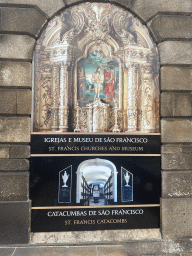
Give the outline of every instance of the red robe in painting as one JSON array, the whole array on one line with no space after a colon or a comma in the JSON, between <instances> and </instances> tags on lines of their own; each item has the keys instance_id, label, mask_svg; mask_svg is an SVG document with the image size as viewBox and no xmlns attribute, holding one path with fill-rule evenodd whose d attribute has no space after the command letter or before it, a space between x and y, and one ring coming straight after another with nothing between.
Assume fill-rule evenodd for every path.
<instances>
[{"instance_id":1,"label":"red robe in painting","mask_svg":"<svg viewBox=\"0 0 192 256\"><path fill-rule=\"evenodd\" d=\"M114 98L113 89L114 75L112 71L108 70L105 69L104 72L104 83L105 85L104 90L104 94L106 94L109 98L113 99ZM109 83L107 82L110 81Z\"/></svg>"}]
</instances>

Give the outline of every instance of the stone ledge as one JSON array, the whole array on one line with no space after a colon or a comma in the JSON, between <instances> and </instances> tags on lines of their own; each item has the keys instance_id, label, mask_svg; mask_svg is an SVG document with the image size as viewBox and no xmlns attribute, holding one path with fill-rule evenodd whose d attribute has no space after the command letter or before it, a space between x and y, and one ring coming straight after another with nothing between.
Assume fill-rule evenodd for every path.
<instances>
[{"instance_id":1,"label":"stone ledge","mask_svg":"<svg viewBox=\"0 0 192 256\"><path fill-rule=\"evenodd\" d=\"M0 202L0 214L1 212L0 225L1 229L0 230L0 244L24 244L28 243L29 239L30 231L30 211L31 203L30 201L16 202L11 201L9 202Z\"/></svg>"},{"instance_id":2,"label":"stone ledge","mask_svg":"<svg viewBox=\"0 0 192 256\"><path fill-rule=\"evenodd\" d=\"M29 161L26 159L0 159L0 171L28 171L29 169Z\"/></svg>"},{"instance_id":3,"label":"stone ledge","mask_svg":"<svg viewBox=\"0 0 192 256\"><path fill-rule=\"evenodd\" d=\"M9 142L7 143L14 142L29 143L30 141L31 120L29 117L28 117L0 117L0 142Z\"/></svg>"},{"instance_id":4,"label":"stone ledge","mask_svg":"<svg viewBox=\"0 0 192 256\"><path fill-rule=\"evenodd\" d=\"M161 65L174 64L178 64L191 65L192 63L192 57L191 59L192 53L192 43L191 41L187 42L179 41L166 41L164 42L163 42L158 45L160 57L160 61Z\"/></svg>"},{"instance_id":5,"label":"stone ledge","mask_svg":"<svg viewBox=\"0 0 192 256\"><path fill-rule=\"evenodd\" d=\"M0 31L7 32L12 32L27 33L37 37L40 31L47 21L47 20L37 9L33 8L20 8L2 7L1 10L1 16Z\"/></svg>"},{"instance_id":6,"label":"stone ledge","mask_svg":"<svg viewBox=\"0 0 192 256\"><path fill-rule=\"evenodd\" d=\"M152 32L157 42L160 42L171 39L188 39L192 38L192 17L190 16L174 15L176 16L166 15L160 15L162 14L158 15L149 22L148 25L149 28Z\"/></svg>"},{"instance_id":7,"label":"stone ledge","mask_svg":"<svg viewBox=\"0 0 192 256\"><path fill-rule=\"evenodd\" d=\"M60 10L60 9L65 7L64 1L62 0L27 0L1 0L1 4L14 4L18 5L19 8L21 4L24 5L35 5L41 10L49 17L53 16L54 14Z\"/></svg>"},{"instance_id":8,"label":"stone ledge","mask_svg":"<svg viewBox=\"0 0 192 256\"><path fill-rule=\"evenodd\" d=\"M29 62L16 62L4 61L0 61L0 86L7 87L31 87L32 81L32 64Z\"/></svg>"},{"instance_id":9,"label":"stone ledge","mask_svg":"<svg viewBox=\"0 0 192 256\"><path fill-rule=\"evenodd\" d=\"M179 0L152 0L154 1L148 0L133 0L131 3L130 9L134 12L145 21L147 21L151 18L156 15L160 12L161 13L165 12L166 13L191 13L192 11L192 4L191 0L187 0L183 1Z\"/></svg>"},{"instance_id":10,"label":"stone ledge","mask_svg":"<svg viewBox=\"0 0 192 256\"><path fill-rule=\"evenodd\" d=\"M43 244L67 244L65 245L74 244L78 245L80 244L84 244L93 243L97 244L104 243L120 243L118 242L124 243L130 241L152 240L156 240L161 239L161 236L160 229L136 229L134 230L107 230L99 231L101 230L91 231L84 231L62 232L48 232L44 233L44 232L31 233L31 238L30 243L34 245Z\"/></svg>"},{"instance_id":11,"label":"stone ledge","mask_svg":"<svg viewBox=\"0 0 192 256\"><path fill-rule=\"evenodd\" d=\"M190 93L178 93L165 92L161 93L161 115L162 117L167 116L188 116L192 116L192 94Z\"/></svg>"},{"instance_id":12,"label":"stone ledge","mask_svg":"<svg viewBox=\"0 0 192 256\"><path fill-rule=\"evenodd\" d=\"M11 172L7 173L0 172L0 201L25 201L29 200L29 173L27 172L18 173L14 172L15 173Z\"/></svg>"},{"instance_id":13,"label":"stone ledge","mask_svg":"<svg viewBox=\"0 0 192 256\"><path fill-rule=\"evenodd\" d=\"M77 244L79 243L72 244L68 242L68 245L64 245L59 242L53 245L45 243L45 245L39 246L40 245L33 246L22 246L23 252L26 247L25 255L33 255L38 252L38 253L43 252L43 248L50 248L50 256L52 256L52 250L59 247L65 252L61 255L67 254L73 252L72 256L73 255L83 255L83 248L86 253L89 248L95 248L97 251L97 255L121 255L140 256L159 255L157 256L167 255L178 256L185 255L184 253L192 253L192 246L191 239L187 238L185 239L167 239L145 240L140 240L123 242L117 243L119 242L115 242L103 243L101 240L100 244L93 242L89 245ZM47 233L47 237L54 236L55 233ZM90 236L94 236L95 232L89 232ZM68 232L64 233L60 232L61 235L65 234L67 238ZM18 249L16 247L16 251L21 253L22 251ZM57 255L60 255L60 251L57 251ZM46 255L49 255L47 249L46 251ZM80 232L74 232L78 235L77 233L82 233ZM34 236L38 235L35 232ZM92 255L93 250L89 255ZM19 256L22 254L18 254ZM65 250L68 249L68 251Z\"/></svg>"},{"instance_id":14,"label":"stone ledge","mask_svg":"<svg viewBox=\"0 0 192 256\"><path fill-rule=\"evenodd\" d=\"M165 118L161 120L161 131L162 135L161 137L162 143L188 143L192 142L192 119L190 118L186 120L177 118L179 119L172 118L174 119L167 118L166 120Z\"/></svg>"},{"instance_id":15,"label":"stone ledge","mask_svg":"<svg viewBox=\"0 0 192 256\"><path fill-rule=\"evenodd\" d=\"M161 68L161 90L184 90L182 91L188 90L192 90L192 68L174 67L168 66L164 67L166 66L162 67Z\"/></svg>"},{"instance_id":16,"label":"stone ledge","mask_svg":"<svg viewBox=\"0 0 192 256\"><path fill-rule=\"evenodd\" d=\"M21 59L32 60L33 55L33 51L35 43L35 39L32 38L26 35L13 35L1 34L0 37L0 46L1 44L0 53L0 58L7 59L5 58L12 59Z\"/></svg>"},{"instance_id":17,"label":"stone ledge","mask_svg":"<svg viewBox=\"0 0 192 256\"><path fill-rule=\"evenodd\" d=\"M191 237L192 235L192 217L191 213L192 207L192 198L173 198L169 199L161 199L161 227L162 235L164 239L184 238ZM179 251L182 252L184 251Z\"/></svg>"},{"instance_id":18,"label":"stone ledge","mask_svg":"<svg viewBox=\"0 0 192 256\"><path fill-rule=\"evenodd\" d=\"M192 198L192 169L188 171L185 170L181 171L163 171L162 174L162 197L165 198Z\"/></svg>"}]
</instances>

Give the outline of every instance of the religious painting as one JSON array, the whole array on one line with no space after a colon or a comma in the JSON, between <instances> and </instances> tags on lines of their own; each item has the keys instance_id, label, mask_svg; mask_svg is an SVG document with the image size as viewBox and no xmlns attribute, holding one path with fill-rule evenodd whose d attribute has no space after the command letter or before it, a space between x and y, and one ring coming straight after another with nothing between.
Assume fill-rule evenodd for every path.
<instances>
[{"instance_id":1,"label":"religious painting","mask_svg":"<svg viewBox=\"0 0 192 256\"><path fill-rule=\"evenodd\" d=\"M33 93L34 97L33 120L33 132L47 133L80 132L86 133L91 132L102 133L106 132L119 133L139 132L146 133L159 133L159 59L157 49L146 27L128 11L109 3L91 3L87 2L67 9L51 20L37 41L34 57L34 80Z\"/></svg>"},{"instance_id":2,"label":"religious painting","mask_svg":"<svg viewBox=\"0 0 192 256\"><path fill-rule=\"evenodd\" d=\"M78 73L78 99L81 107L86 107L87 104L93 102L97 99L101 99L105 103L110 105L114 107L114 102L119 103L119 64L117 60L111 56L111 52L108 46L102 43L97 43L90 47L88 54L88 57L80 60L77 67Z\"/></svg>"}]
</instances>

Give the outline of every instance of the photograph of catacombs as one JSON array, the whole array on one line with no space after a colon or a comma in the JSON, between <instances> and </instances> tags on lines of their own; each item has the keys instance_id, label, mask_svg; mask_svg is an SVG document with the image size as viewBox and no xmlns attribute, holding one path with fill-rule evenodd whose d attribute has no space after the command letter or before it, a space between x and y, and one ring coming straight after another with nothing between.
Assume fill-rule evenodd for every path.
<instances>
[{"instance_id":1,"label":"photograph of catacombs","mask_svg":"<svg viewBox=\"0 0 192 256\"><path fill-rule=\"evenodd\" d=\"M111 4L101 3L84 3L67 9L50 21L37 42L34 57L34 83L33 132L43 133L48 132L93 132L97 133L110 132L133 132L137 131L150 133L159 132L159 61L157 49L145 26L129 12Z\"/></svg>"},{"instance_id":2,"label":"photograph of catacombs","mask_svg":"<svg viewBox=\"0 0 192 256\"><path fill-rule=\"evenodd\" d=\"M80 205L89 206L109 205L113 205L117 203L117 188L118 172L116 166L110 161L106 159L95 158L87 160L80 163L77 169L76 174L76 203ZM72 175L72 165L59 172L59 180L58 199L58 203L71 203L71 197ZM123 167L121 167L121 202L129 202L133 201L133 174Z\"/></svg>"},{"instance_id":3,"label":"photograph of catacombs","mask_svg":"<svg viewBox=\"0 0 192 256\"><path fill-rule=\"evenodd\" d=\"M117 203L117 175L118 173L115 165L111 161L104 159L94 158L96 159L91 159L83 161L78 167L77 171L76 194L76 203L83 205L93 206L100 205L108 205L112 204Z\"/></svg>"}]
</instances>

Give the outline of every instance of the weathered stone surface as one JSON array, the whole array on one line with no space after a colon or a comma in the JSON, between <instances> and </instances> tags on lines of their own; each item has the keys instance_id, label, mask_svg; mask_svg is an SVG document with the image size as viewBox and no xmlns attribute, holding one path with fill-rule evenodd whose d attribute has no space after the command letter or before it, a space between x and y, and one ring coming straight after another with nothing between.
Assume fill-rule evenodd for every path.
<instances>
[{"instance_id":1,"label":"weathered stone surface","mask_svg":"<svg viewBox=\"0 0 192 256\"><path fill-rule=\"evenodd\" d=\"M17 108L16 101L17 95L16 91L12 90L2 90L0 94L0 103L1 101L0 108L0 113L3 114L16 114L17 110L15 109Z\"/></svg>"},{"instance_id":2,"label":"weathered stone surface","mask_svg":"<svg viewBox=\"0 0 192 256\"><path fill-rule=\"evenodd\" d=\"M28 171L29 169L29 161L25 159L0 159L0 171Z\"/></svg>"},{"instance_id":3,"label":"weathered stone surface","mask_svg":"<svg viewBox=\"0 0 192 256\"><path fill-rule=\"evenodd\" d=\"M34 44L35 46L35 39L27 35L13 35L1 34L0 37L0 58L17 59L32 59Z\"/></svg>"},{"instance_id":4,"label":"weathered stone surface","mask_svg":"<svg viewBox=\"0 0 192 256\"><path fill-rule=\"evenodd\" d=\"M192 68L175 67L165 66L167 67L163 66L165 67L161 67L161 90L192 90Z\"/></svg>"},{"instance_id":5,"label":"weathered stone surface","mask_svg":"<svg viewBox=\"0 0 192 256\"><path fill-rule=\"evenodd\" d=\"M187 153L191 154L192 152L192 146L191 144L187 145L184 145L180 144L182 145L174 144L176 145L172 144L165 144L167 145L162 145L161 150L162 154L170 154L174 153L183 154L183 158L185 153L189 154Z\"/></svg>"},{"instance_id":6,"label":"weathered stone surface","mask_svg":"<svg viewBox=\"0 0 192 256\"><path fill-rule=\"evenodd\" d=\"M31 90L18 90L17 93L17 114L31 114L31 105L32 95Z\"/></svg>"},{"instance_id":7,"label":"weathered stone surface","mask_svg":"<svg viewBox=\"0 0 192 256\"><path fill-rule=\"evenodd\" d=\"M113 0L108 2L111 2L109 3L119 4L123 6L124 7L129 8L132 1L133 0Z\"/></svg>"},{"instance_id":8,"label":"weathered stone surface","mask_svg":"<svg viewBox=\"0 0 192 256\"><path fill-rule=\"evenodd\" d=\"M0 173L0 201L27 201L29 198L29 174L28 172L18 173L14 173L10 172L8 173Z\"/></svg>"},{"instance_id":9,"label":"weathered stone surface","mask_svg":"<svg viewBox=\"0 0 192 256\"><path fill-rule=\"evenodd\" d=\"M32 79L32 64L29 62L16 62L0 61L0 86L19 87L31 87Z\"/></svg>"},{"instance_id":10,"label":"weathered stone surface","mask_svg":"<svg viewBox=\"0 0 192 256\"><path fill-rule=\"evenodd\" d=\"M162 139L162 143L184 142L192 142L192 119L185 120L181 119L172 119L166 118L168 119L162 119L161 122L161 130L162 134L161 139Z\"/></svg>"},{"instance_id":11,"label":"weathered stone surface","mask_svg":"<svg viewBox=\"0 0 192 256\"><path fill-rule=\"evenodd\" d=\"M31 203L30 201L24 202L15 202L12 201L8 202L1 202L0 205L0 214L1 212L0 225L1 229L0 230L0 244L23 244L28 243L29 239L30 231L30 211Z\"/></svg>"},{"instance_id":12,"label":"weathered stone surface","mask_svg":"<svg viewBox=\"0 0 192 256\"><path fill-rule=\"evenodd\" d=\"M100 248L104 248L107 253L106 255L115 256L117 251L121 254L117 255L140 256L147 256L151 255L156 256L154 255L161 256L165 255L167 256L171 255L172 256L188 256L192 254L186 253L191 249L191 243L190 239L181 239L183 240L175 239L170 240L161 240L154 243L150 241L130 243L126 243L129 247L132 245L134 249L134 252L130 254L130 250L127 250L123 255L120 248L123 248L124 245L118 245L104 244L100 246L94 245L80 246L64 246L60 245L56 246L39 246L37 247L28 245L26 246L21 245L13 247L0 247L0 256L39 256L44 255L48 256L53 255L64 256L68 256L69 251L71 250L81 253L77 255L86 255L82 254L82 249L85 249L86 254L92 256L91 251L96 250L98 256L99 254ZM161 244L161 253L145 254L138 252L138 244L141 243L144 247L149 248L148 251L150 251L151 244ZM185 254L184 252L185 250L187 251Z\"/></svg>"},{"instance_id":13,"label":"weathered stone surface","mask_svg":"<svg viewBox=\"0 0 192 256\"><path fill-rule=\"evenodd\" d=\"M1 4L17 4L19 7L19 4L28 5L33 5L37 6L37 8L41 9L46 15L50 17L52 16L62 8L66 7L63 0L39 0L41 1L37 0L1 0Z\"/></svg>"},{"instance_id":14,"label":"weathered stone surface","mask_svg":"<svg viewBox=\"0 0 192 256\"><path fill-rule=\"evenodd\" d=\"M190 198L172 198L168 199L161 199L161 229L163 238L169 239L174 238L180 238L191 237L192 235L192 217L191 213L192 207L192 199Z\"/></svg>"},{"instance_id":15,"label":"weathered stone surface","mask_svg":"<svg viewBox=\"0 0 192 256\"><path fill-rule=\"evenodd\" d=\"M185 12L188 13L192 12L192 4L191 0L184 0L186 1L177 0L171 1L173 0L152 0L154 1L148 0L135 0L133 1L132 1L130 9L134 12L145 21L149 20L152 17L156 14L160 12L172 13L176 12L176 13L180 12L179 13Z\"/></svg>"},{"instance_id":16,"label":"weathered stone surface","mask_svg":"<svg viewBox=\"0 0 192 256\"><path fill-rule=\"evenodd\" d=\"M2 90L0 96L0 103L1 101L0 110L0 114L31 114L31 90L27 89L25 90Z\"/></svg>"},{"instance_id":17,"label":"weathered stone surface","mask_svg":"<svg viewBox=\"0 0 192 256\"><path fill-rule=\"evenodd\" d=\"M97 248L97 252L98 254L96 255L105 256L112 256L110 255L117 256L127 256L127 253L123 245L106 245L104 246L98 246Z\"/></svg>"},{"instance_id":18,"label":"weathered stone surface","mask_svg":"<svg viewBox=\"0 0 192 256\"><path fill-rule=\"evenodd\" d=\"M192 169L192 153L165 153L167 154L162 154L162 159L161 157L162 165L162 169L167 170L180 170L184 169L185 170Z\"/></svg>"},{"instance_id":19,"label":"weathered stone surface","mask_svg":"<svg viewBox=\"0 0 192 256\"><path fill-rule=\"evenodd\" d=\"M162 169L167 170L187 170L192 169L191 167L192 165L192 145L173 145L167 144L169 145L163 145L161 149L162 155L162 159L161 157L162 163Z\"/></svg>"},{"instance_id":20,"label":"weathered stone surface","mask_svg":"<svg viewBox=\"0 0 192 256\"><path fill-rule=\"evenodd\" d=\"M148 23L148 25L158 43L159 42L169 39L185 39L192 38L192 17L190 16L175 15L175 16L159 14Z\"/></svg>"},{"instance_id":21,"label":"weathered stone surface","mask_svg":"<svg viewBox=\"0 0 192 256\"><path fill-rule=\"evenodd\" d=\"M31 127L30 119L29 117L0 117L0 142L30 142L30 125Z\"/></svg>"},{"instance_id":22,"label":"weathered stone surface","mask_svg":"<svg viewBox=\"0 0 192 256\"><path fill-rule=\"evenodd\" d=\"M159 49L160 57L160 61L161 65L172 64L186 64L191 65L192 63L192 57L191 59L192 53L192 43L191 41L187 42L179 41L167 41L163 42L158 45Z\"/></svg>"},{"instance_id":23,"label":"weathered stone surface","mask_svg":"<svg viewBox=\"0 0 192 256\"><path fill-rule=\"evenodd\" d=\"M46 17L41 14L37 9L33 8L18 8L2 7L1 10L1 20L0 29L1 31L12 32L27 33L31 34L35 36L38 36L39 32L46 22L47 21Z\"/></svg>"},{"instance_id":24,"label":"weathered stone surface","mask_svg":"<svg viewBox=\"0 0 192 256\"><path fill-rule=\"evenodd\" d=\"M162 197L165 198L179 198L177 197L186 198L192 198L192 170L188 171L163 171L162 174Z\"/></svg>"},{"instance_id":25,"label":"weathered stone surface","mask_svg":"<svg viewBox=\"0 0 192 256\"><path fill-rule=\"evenodd\" d=\"M26 145L10 145L9 150L9 158L13 159L22 158L29 158L30 156L30 146Z\"/></svg>"},{"instance_id":26,"label":"weathered stone surface","mask_svg":"<svg viewBox=\"0 0 192 256\"><path fill-rule=\"evenodd\" d=\"M147 240L141 241L133 241L135 242L128 241L122 244L112 244L107 241L100 245L92 242L91 245L83 245L76 243L76 246L70 246L71 241L68 240L69 244L68 246L63 246L57 241L58 245L55 244L51 246L35 246L29 246L31 245L24 246L20 245L15 248L15 255L19 256L26 255L30 256L50 255L69 255L68 253L71 251L78 255L82 255L83 248L87 256L88 255L95 255L95 249L98 256L103 249L107 253L103 255L115 255L118 251L120 253L116 255L145 256L154 255L160 256L165 255L179 256L187 254L192 252L192 244L190 238L178 239L158 239L152 242L149 237ZM43 233L48 237L54 235L54 233ZM73 232L77 234L82 232ZM31 235L36 235L40 233L38 233ZM63 249L63 254L61 253ZM123 250L125 253L124 255ZM68 237L68 231L67 234Z\"/></svg>"},{"instance_id":27,"label":"weathered stone surface","mask_svg":"<svg viewBox=\"0 0 192 256\"><path fill-rule=\"evenodd\" d=\"M13 256L13 254L15 250L15 248L0 248L0 256Z\"/></svg>"},{"instance_id":28,"label":"weathered stone surface","mask_svg":"<svg viewBox=\"0 0 192 256\"><path fill-rule=\"evenodd\" d=\"M135 242L135 241L139 241L146 240L150 238L150 240L157 240L161 239L160 229L135 229L133 230L105 230L87 231L67 232L67 236L66 237L66 232L51 232L47 233L41 232L34 233L31 235L31 239L30 243L33 244L63 244L67 245L72 244L82 244L97 243L95 244L102 243L113 243L111 244L123 242L124 243L131 240Z\"/></svg>"},{"instance_id":29,"label":"weathered stone surface","mask_svg":"<svg viewBox=\"0 0 192 256\"><path fill-rule=\"evenodd\" d=\"M83 1L80 0L66 0L64 1L66 5L67 6L77 3L78 5L78 3Z\"/></svg>"},{"instance_id":30,"label":"weathered stone surface","mask_svg":"<svg viewBox=\"0 0 192 256\"><path fill-rule=\"evenodd\" d=\"M30 247L20 248L16 248L16 250L14 254L14 256L40 256L44 255L49 256L64 256L64 255L68 256L69 248L61 246L57 247L53 246L52 247L46 246L47 247L43 246L45 247Z\"/></svg>"},{"instance_id":31,"label":"weathered stone surface","mask_svg":"<svg viewBox=\"0 0 192 256\"><path fill-rule=\"evenodd\" d=\"M78 256L91 255L96 256L98 255L97 250L97 248L95 247L85 246L81 246L83 247L70 247L68 252L68 256Z\"/></svg>"},{"instance_id":32,"label":"weathered stone surface","mask_svg":"<svg viewBox=\"0 0 192 256\"><path fill-rule=\"evenodd\" d=\"M186 93L173 93L163 92L161 95L161 116L192 116L192 94Z\"/></svg>"},{"instance_id":33,"label":"weathered stone surface","mask_svg":"<svg viewBox=\"0 0 192 256\"><path fill-rule=\"evenodd\" d=\"M0 145L0 158L9 158L9 147L8 146Z\"/></svg>"},{"instance_id":34,"label":"weathered stone surface","mask_svg":"<svg viewBox=\"0 0 192 256\"><path fill-rule=\"evenodd\" d=\"M0 158L9 158L13 159L24 158L29 158L30 156L30 146L28 145L13 145L5 144L1 144L0 147Z\"/></svg>"}]
</instances>

